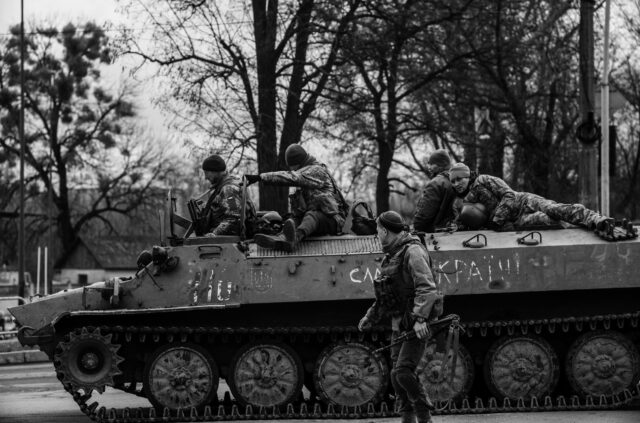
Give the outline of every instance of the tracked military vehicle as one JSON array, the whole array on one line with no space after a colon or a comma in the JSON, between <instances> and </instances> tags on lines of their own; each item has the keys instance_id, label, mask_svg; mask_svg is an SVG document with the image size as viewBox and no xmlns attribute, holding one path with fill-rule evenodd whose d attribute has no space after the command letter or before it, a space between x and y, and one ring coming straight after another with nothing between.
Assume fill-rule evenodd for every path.
<instances>
[{"instance_id":1,"label":"tracked military vehicle","mask_svg":"<svg viewBox=\"0 0 640 423\"><path fill-rule=\"evenodd\" d=\"M129 278L111 280L41 298L10 310L21 326L18 340L25 345L38 345L54 363L60 382L91 419L110 421L200 420L249 418L374 417L394 414L387 355L372 352L389 342L389 328L382 326L360 334L355 326L373 300L373 279L378 275L382 252L376 236L348 235L305 239L292 253L264 249L241 237L183 237L177 227L190 221L175 214L175 204L168 202L165 243L141 256L140 270ZM455 361L432 342L420 364L420 378L440 412L477 412L621 407L636 398L640 372L639 345L640 293L640 241L636 238L610 243L583 229L559 229L543 231L493 232L444 232L424 235L439 287L446 295L444 312L460 314L465 330ZM151 407L134 411L101 408L99 395L108 386L148 398ZM219 380L225 380L233 396L218 397Z\"/></svg>"}]
</instances>

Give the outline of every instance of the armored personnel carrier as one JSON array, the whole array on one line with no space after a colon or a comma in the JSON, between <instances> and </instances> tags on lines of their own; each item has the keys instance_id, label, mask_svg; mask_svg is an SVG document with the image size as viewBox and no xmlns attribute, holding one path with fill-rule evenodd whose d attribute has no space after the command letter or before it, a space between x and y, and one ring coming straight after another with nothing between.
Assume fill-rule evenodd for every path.
<instances>
[{"instance_id":1,"label":"armored personnel carrier","mask_svg":"<svg viewBox=\"0 0 640 423\"><path fill-rule=\"evenodd\" d=\"M188 220L175 214L175 203L167 202L165 243L141 255L140 270L129 278L110 280L44 297L10 310L20 325L19 341L25 345L38 345L54 363L60 381L90 419L110 421L200 421L245 418L375 417L394 414L387 356L373 351L389 342L389 327L377 327L363 334L355 326L373 300L373 280L378 274L382 253L377 237L349 235L305 239L292 253L264 249L241 237L180 237L178 225L188 226ZM540 231L496 232L445 232L425 235L438 285L446 295L445 313L460 314L465 330L455 361L433 342L420 363L420 378L440 412L476 412L620 407L638 397L640 328L640 279L636 267L640 260L640 239L608 242L581 228ZM98 397L108 386L148 398L152 407L132 411L101 408ZM217 395L220 379L226 381L233 397Z\"/></svg>"}]
</instances>

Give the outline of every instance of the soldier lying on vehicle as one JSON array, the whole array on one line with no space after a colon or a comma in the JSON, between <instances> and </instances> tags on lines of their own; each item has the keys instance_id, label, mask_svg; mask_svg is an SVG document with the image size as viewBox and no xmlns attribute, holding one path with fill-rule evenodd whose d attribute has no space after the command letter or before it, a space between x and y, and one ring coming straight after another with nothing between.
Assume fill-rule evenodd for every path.
<instances>
[{"instance_id":1,"label":"soldier lying on vehicle","mask_svg":"<svg viewBox=\"0 0 640 423\"><path fill-rule=\"evenodd\" d=\"M473 202L474 206L466 206L460 214L459 221L471 229L484 226L494 230L503 231L513 230L517 227L557 225L561 223L567 223L593 230L600 236L608 240L626 239L637 236L637 231L627 225L621 233L614 234L615 222L611 217L604 216L597 212L589 209L581 204L562 204L528 192L517 192L510 188L504 180L494 176L473 172L463 163L457 163L450 170L450 180L457 194L467 204ZM486 217L486 223L481 222L483 213Z\"/></svg>"}]
</instances>

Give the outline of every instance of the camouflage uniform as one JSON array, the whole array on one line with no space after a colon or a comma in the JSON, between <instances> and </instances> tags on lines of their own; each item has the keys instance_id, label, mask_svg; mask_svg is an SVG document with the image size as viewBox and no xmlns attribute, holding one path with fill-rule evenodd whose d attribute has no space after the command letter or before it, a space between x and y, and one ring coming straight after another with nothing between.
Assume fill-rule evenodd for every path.
<instances>
[{"instance_id":1,"label":"camouflage uniform","mask_svg":"<svg viewBox=\"0 0 640 423\"><path fill-rule=\"evenodd\" d=\"M605 218L598 213L588 209L580 204L563 204L552 201L531 193L514 191L500 178L488 175L478 175L475 180L471 179L467 194L463 197L465 202L476 203L482 203L487 209L489 226L498 229L509 223L520 226L529 225L548 225L562 221L592 229Z\"/></svg>"},{"instance_id":2,"label":"camouflage uniform","mask_svg":"<svg viewBox=\"0 0 640 423\"><path fill-rule=\"evenodd\" d=\"M391 318L393 340L400 336L402 331L412 330L415 317L422 317L427 321L435 319L442 314L442 296L438 293L430 267L431 260L426 249L417 238L405 232L392 244L383 250L386 254L381 266L382 276L375 281L376 301L367 311L366 318L374 324L386 318ZM416 368L422 357L428 340L415 338L392 347L391 354L393 368L391 372L391 381L395 391L398 404L398 410L404 417L415 414L420 422L430 422L430 411L432 407L416 374Z\"/></svg>"},{"instance_id":3,"label":"camouflage uniform","mask_svg":"<svg viewBox=\"0 0 640 423\"><path fill-rule=\"evenodd\" d=\"M211 237L221 235L239 235L241 228L240 221L241 217L242 197L240 186L241 180L235 176L225 175L218 185L213 188L203 212L207 219L208 232L205 236ZM248 208L254 207L248 199Z\"/></svg>"},{"instance_id":4,"label":"camouflage uniform","mask_svg":"<svg viewBox=\"0 0 640 423\"><path fill-rule=\"evenodd\" d=\"M456 193L451 184L448 171L443 171L434 176L427 184L417 204L414 219L414 229L418 231L427 232L434 232L436 228L444 227L455 218L453 204L456 197Z\"/></svg>"},{"instance_id":5,"label":"camouflage uniform","mask_svg":"<svg viewBox=\"0 0 640 423\"><path fill-rule=\"evenodd\" d=\"M543 225L556 224L562 221L591 229L595 228L597 224L605 218L595 211L588 209L583 204L564 204L553 201L531 193L519 193L518 203L519 201L520 213L515 223L520 226L533 225Z\"/></svg>"},{"instance_id":6,"label":"camouflage uniform","mask_svg":"<svg viewBox=\"0 0 640 423\"><path fill-rule=\"evenodd\" d=\"M326 166L311 158L299 169L295 171L280 171L264 173L260 175L262 182L266 184L292 186L298 187L295 193L290 196L291 211L298 225L297 229L303 232L305 237L313 235L336 234L340 232L344 224L348 211L348 207Z\"/></svg>"}]
</instances>

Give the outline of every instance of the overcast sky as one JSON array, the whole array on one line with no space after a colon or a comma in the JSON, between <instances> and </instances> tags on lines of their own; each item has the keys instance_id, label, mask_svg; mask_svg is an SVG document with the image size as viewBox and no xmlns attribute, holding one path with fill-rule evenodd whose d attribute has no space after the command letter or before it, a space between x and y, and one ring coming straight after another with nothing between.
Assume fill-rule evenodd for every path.
<instances>
[{"instance_id":1,"label":"overcast sky","mask_svg":"<svg viewBox=\"0 0 640 423\"><path fill-rule=\"evenodd\" d=\"M114 20L121 21L122 17L116 13L117 2L114 0L24 0L24 12L25 22L40 22L47 19L59 24L70 22L82 22L88 20L93 20L99 24ZM8 28L12 25L20 23L20 0L0 0L0 29L3 34L8 32Z\"/></svg>"}]
</instances>

